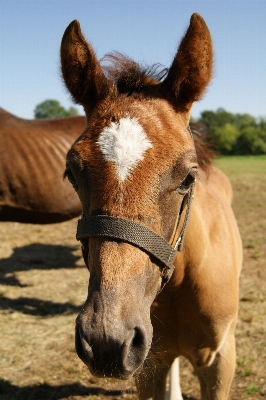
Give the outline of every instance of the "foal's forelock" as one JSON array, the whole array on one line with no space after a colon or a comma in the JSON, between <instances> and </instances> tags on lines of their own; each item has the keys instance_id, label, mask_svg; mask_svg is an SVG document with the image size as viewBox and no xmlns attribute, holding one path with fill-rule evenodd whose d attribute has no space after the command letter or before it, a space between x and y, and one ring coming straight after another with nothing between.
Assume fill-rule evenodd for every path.
<instances>
[{"instance_id":1,"label":"foal's forelock","mask_svg":"<svg viewBox=\"0 0 266 400\"><path fill-rule=\"evenodd\" d=\"M158 83L167 75L168 69L157 63L151 66L144 66L132 60L125 55L119 52L113 52L106 55L101 61L101 65L105 74L109 80L115 84L120 93L125 93L128 95L141 92L146 86Z\"/></svg>"}]
</instances>

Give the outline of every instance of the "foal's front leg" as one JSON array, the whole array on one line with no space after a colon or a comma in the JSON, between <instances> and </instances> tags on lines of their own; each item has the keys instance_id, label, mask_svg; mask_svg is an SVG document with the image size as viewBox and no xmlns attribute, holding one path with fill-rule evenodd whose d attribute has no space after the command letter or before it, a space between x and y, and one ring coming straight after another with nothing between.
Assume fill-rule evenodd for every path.
<instances>
[{"instance_id":1,"label":"foal's front leg","mask_svg":"<svg viewBox=\"0 0 266 400\"><path fill-rule=\"evenodd\" d=\"M169 375L169 389L166 395L166 400L183 400L180 384L179 364L179 358L176 358L172 364L171 367Z\"/></svg>"},{"instance_id":2,"label":"foal's front leg","mask_svg":"<svg viewBox=\"0 0 266 400\"><path fill-rule=\"evenodd\" d=\"M228 399L228 397L235 369L235 345L234 328L232 331L228 333L224 343L221 349L217 353L215 359L211 365L207 367L200 367L194 366L195 371L199 379L201 388L201 400L224 400Z\"/></svg>"},{"instance_id":3,"label":"foal's front leg","mask_svg":"<svg viewBox=\"0 0 266 400\"><path fill-rule=\"evenodd\" d=\"M157 365L156 368L153 372L144 370L138 377L136 380L136 383L140 400L183 400L179 383L179 360L175 359L170 368L169 366L162 367ZM166 392L167 377L170 370L169 392Z\"/></svg>"}]
</instances>

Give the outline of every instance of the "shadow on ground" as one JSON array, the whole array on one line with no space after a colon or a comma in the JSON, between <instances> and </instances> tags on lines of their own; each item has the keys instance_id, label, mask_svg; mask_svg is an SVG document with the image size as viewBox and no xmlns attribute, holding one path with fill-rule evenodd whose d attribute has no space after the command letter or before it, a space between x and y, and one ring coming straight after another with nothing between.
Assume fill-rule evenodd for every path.
<instances>
[{"instance_id":1,"label":"shadow on ground","mask_svg":"<svg viewBox=\"0 0 266 400\"><path fill-rule=\"evenodd\" d=\"M0 300L0 309L8 311L11 313L15 311L30 315L39 316L52 316L64 314L67 315L80 312L80 306L76 306L68 302L64 303L56 303L56 302L40 300L35 298L21 297L15 299L11 299L1 295Z\"/></svg>"},{"instance_id":2,"label":"shadow on ground","mask_svg":"<svg viewBox=\"0 0 266 400\"><path fill-rule=\"evenodd\" d=\"M85 399L88 396L99 396L109 398L114 398L121 395L126 394L132 394L132 398L135 392L132 391L108 390L98 387L87 387L78 383L54 386L48 385L47 384L32 386L20 387L12 384L8 381L0 379L0 399L3 400L57 400L67 398L71 399L73 395L74 396L84 396ZM128 399L131 397L127 397Z\"/></svg>"},{"instance_id":3,"label":"shadow on ground","mask_svg":"<svg viewBox=\"0 0 266 400\"><path fill-rule=\"evenodd\" d=\"M73 254L80 246L74 246L52 245L34 243L32 244L20 247L14 248L13 254L9 257L0 259L0 284L16 286L23 286L19 281L12 273L20 271L28 271L34 269L45 270L61 268L72 268L77 267L76 263L80 258L80 256Z\"/></svg>"},{"instance_id":4,"label":"shadow on ground","mask_svg":"<svg viewBox=\"0 0 266 400\"><path fill-rule=\"evenodd\" d=\"M54 400L67 399L71 400L75 396L84 397L84 399L89 398L86 396L96 396L102 399L104 398L109 399L118 400L118 396L125 399L137 399L137 394L135 390L106 390L100 387L88 387L78 383L54 386L45 384L33 386L20 387L12 384L8 381L4 380L0 378L0 400ZM187 396L183 395L184 400L197 400L193 397Z\"/></svg>"}]
</instances>

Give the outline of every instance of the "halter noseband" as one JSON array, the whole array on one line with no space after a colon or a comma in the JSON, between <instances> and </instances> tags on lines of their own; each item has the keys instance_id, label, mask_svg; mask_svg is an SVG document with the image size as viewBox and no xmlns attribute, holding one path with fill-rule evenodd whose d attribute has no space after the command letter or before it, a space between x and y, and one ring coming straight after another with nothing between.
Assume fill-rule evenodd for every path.
<instances>
[{"instance_id":1,"label":"halter noseband","mask_svg":"<svg viewBox=\"0 0 266 400\"><path fill-rule=\"evenodd\" d=\"M173 264L176 256L177 252L182 250L184 238L190 215L191 208L191 204L193 197L195 182L193 182L188 192L183 199L180 209L177 225L173 237L176 238L183 210L186 205L186 211L182 227L177 239L170 244L161 236L145 226L130 220L111 216L103 215L86 216L82 215L78 222L76 239L82 241L91 236L102 237L106 237L123 241L134 245L146 252L151 256L155 257L158 262L162 265L161 271L163 280L162 287L168 282L175 268ZM83 252L86 251L82 245ZM189 128L191 136L192 134Z\"/></svg>"},{"instance_id":2,"label":"halter noseband","mask_svg":"<svg viewBox=\"0 0 266 400\"><path fill-rule=\"evenodd\" d=\"M190 214L191 204L193 196L194 182L189 191L184 198L181 206L181 210L184 208L183 203L187 202L186 207L187 207L185 217L182 228L178 237L174 244L170 245L164 238L148 228L131 220L104 215L84 216L78 221L76 239L80 241L91 236L107 237L117 239L134 245L145 251L150 255L155 257L163 266L162 271L162 275L165 281L164 284L169 281L174 269L173 263L175 259L177 252L182 250L183 242L185 233L188 223ZM179 226L179 222L176 228L175 237ZM180 222L181 217L181 213L178 218Z\"/></svg>"}]
</instances>

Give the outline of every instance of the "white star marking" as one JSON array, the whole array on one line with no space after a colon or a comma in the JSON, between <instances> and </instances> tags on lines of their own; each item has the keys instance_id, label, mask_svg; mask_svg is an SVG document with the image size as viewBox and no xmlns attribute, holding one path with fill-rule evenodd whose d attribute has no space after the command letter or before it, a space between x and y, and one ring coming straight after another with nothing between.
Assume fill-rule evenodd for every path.
<instances>
[{"instance_id":1,"label":"white star marking","mask_svg":"<svg viewBox=\"0 0 266 400\"><path fill-rule=\"evenodd\" d=\"M106 161L110 161L115 163L116 170L119 178L123 181L127 178L132 170L137 164L140 161L144 158L144 154L146 150L152 147L152 144L148 138L143 128L135 117L126 117L121 119L117 122L113 122L102 131L97 142L101 150Z\"/></svg>"}]
</instances>

